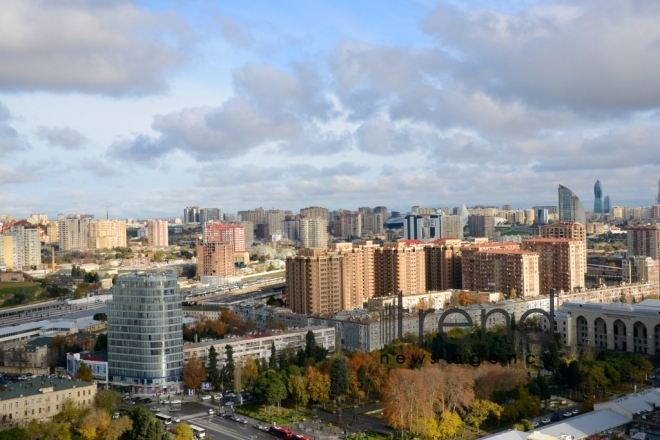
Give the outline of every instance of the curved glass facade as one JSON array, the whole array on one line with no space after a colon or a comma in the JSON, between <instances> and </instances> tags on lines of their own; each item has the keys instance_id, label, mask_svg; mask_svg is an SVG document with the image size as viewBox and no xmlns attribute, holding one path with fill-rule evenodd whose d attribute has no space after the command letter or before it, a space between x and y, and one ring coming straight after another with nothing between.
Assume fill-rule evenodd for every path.
<instances>
[{"instance_id":1,"label":"curved glass facade","mask_svg":"<svg viewBox=\"0 0 660 440\"><path fill-rule=\"evenodd\" d=\"M128 276L119 277L113 289L113 298L108 303L108 358L109 380L112 385L132 387L134 392L151 393L158 393L179 391L183 373L183 351L181 298L177 278L174 274L135 273Z\"/></svg>"},{"instance_id":2,"label":"curved glass facade","mask_svg":"<svg viewBox=\"0 0 660 440\"><path fill-rule=\"evenodd\" d=\"M595 195L594 204L594 210L593 212L597 214L602 214L603 212L602 199L602 190L601 185L599 180L598 179L594 186L594 197Z\"/></svg>"},{"instance_id":3,"label":"curved glass facade","mask_svg":"<svg viewBox=\"0 0 660 440\"><path fill-rule=\"evenodd\" d=\"M559 215L559 221L566 222L576 222L586 226L586 215L582 204L578 197L569 189L559 184L558 196L559 195L558 205Z\"/></svg>"}]
</instances>

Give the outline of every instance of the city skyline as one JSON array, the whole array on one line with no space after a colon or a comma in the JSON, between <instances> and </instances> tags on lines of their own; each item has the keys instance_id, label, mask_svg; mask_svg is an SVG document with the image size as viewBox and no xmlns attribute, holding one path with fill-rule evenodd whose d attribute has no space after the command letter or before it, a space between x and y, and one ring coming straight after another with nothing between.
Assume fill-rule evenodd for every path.
<instances>
[{"instance_id":1,"label":"city skyline","mask_svg":"<svg viewBox=\"0 0 660 440\"><path fill-rule=\"evenodd\" d=\"M592 206L592 184L599 178L615 205L639 206L653 203L660 171L658 150L655 146L660 89L654 84L658 61L647 53L659 36L660 5L625 1L604 5L586 0L571 2L526 2L512 7L508 2L456 1L367 2L249 3L121 1L105 3L13 1L4 4L5 17L16 25L1 28L0 67L0 210L24 215L31 212L90 211L100 215L108 205L117 217L165 217L192 203L236 210L265 205L373 206L389 201L421 206L475 204L545 205L553 202L557 183L572 189L586 206Z\"/></svg>"}]
</instances>

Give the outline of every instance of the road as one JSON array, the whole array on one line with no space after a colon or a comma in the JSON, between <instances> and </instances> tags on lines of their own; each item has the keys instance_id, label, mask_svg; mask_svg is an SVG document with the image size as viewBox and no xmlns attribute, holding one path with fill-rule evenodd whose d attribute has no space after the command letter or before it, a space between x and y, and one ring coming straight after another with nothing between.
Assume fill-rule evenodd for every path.
<instances>
[{"instance_id":1,"label":"road","mask_svg":"<svg viewBox=\"0 0 660 440\"><path fill-rule=\"evenodd\" d=\"M0 328L12 326L30 322L34 322L43 320L71 318L80 318L94 315L96 313L106 311L106 303L90 303L89 305L85 304L84 305L70 306L64 303L61 308L55 309L51 309L45 312L40 311L36 312L28 312L20 316L3 317L0 321Z\"/></svg>"}]
</instances>

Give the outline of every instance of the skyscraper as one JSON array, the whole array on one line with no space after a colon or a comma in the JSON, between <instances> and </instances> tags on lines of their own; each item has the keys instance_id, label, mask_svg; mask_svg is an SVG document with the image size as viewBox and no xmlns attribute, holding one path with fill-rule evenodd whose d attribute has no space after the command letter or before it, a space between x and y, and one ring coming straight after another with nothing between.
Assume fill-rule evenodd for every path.
<instances>
[{"instance_id":1,"label":"skyscraper","mask_svg":"<svg viewBox=\"0 0 660 440\"><path fill-rule=\"evenodd\" d=\"M221 221L221 212L219 208L202 208L200 211L200 222L203 224L214 221Z\"/></svg>"},{"instance_id":2,"label":"skyscraper","mask_svg":"<svg viewBox=\"0 0 660 440\"><path fill-rule=\"evenodd\" d=\"M328 225L327 218L317 217L303 217L300 222L300 239L304 248L327 248L328 244L328 234L327 229Z\"/></svg>"},{"instance_id":3,"label":"skyscraper","mask_svg":"<svg viewBox=\"0 0 660 440\"><path fill-rule=\"evenodd\" d=\"M597 214L602 214L603 212L602 199L602 190L601 185L599 180L598 179L594 186L594 197L595 195L594 204L594 208L593 212Z\"/></svg>"},{"instance_id":4,"label":"skyscraper","mask_svg":"<svg viewBox=\"0 0 660 440\"><path fill-rule=\"evenodd\" d=\"M131 393L149 394L172 393L183 391L183 359L182 318L181 297L176 274L149 274L135 271L132 275L119 277L113 289L113 298L107 302L108 310L108 355L109 383Z\"/></svg>"},{"instance_id":5,"label":"skyscraper","mask_svg":"<svg viewBox=\"0 0 660 440\"><path fill-rule=\"evenodd\" d=\"M147 223L147 238L149 247L166 247L169 245L168 228L168 220L149 220Z\"/></svg>"},{"instance_id":6,"label":"skyscraper","mask_svg":"<svg viewBox=\"0 0 660 440\"><path fill-rule=\"evenodd\" d=\"M608 194L606 197L605 195L603 206L603 213L605 214L609 214L610 212L610 197Z\"/></svg>"},{"instance_id":7,"label":"skyscraper","mask_svg":"<svg viewBox=\"0 0 660 440\"><path fill-rule=\"evenodd\" d=\"M569 189L559 184L558 192L558 196L559 221L564 222L576 222L586 226L586 215L582 204L578 197Z\"/></svg>"},{"instance_id":8,"label":"skyscraper","mask_svg":"<svg viewBox=\"0 0 660 440\"><path fill-rule=\"evenodd\" d=\"M199 223L200 221L200 207L198 206L189 206L184 209L184 215L183 222L184 224L193 223Z\"/></svg>"}]
</instances>

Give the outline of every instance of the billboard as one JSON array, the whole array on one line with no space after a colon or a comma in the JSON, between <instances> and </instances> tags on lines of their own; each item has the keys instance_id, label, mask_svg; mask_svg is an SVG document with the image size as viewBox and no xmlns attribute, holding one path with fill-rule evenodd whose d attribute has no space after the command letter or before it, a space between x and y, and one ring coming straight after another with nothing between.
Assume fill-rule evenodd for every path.
<instances>
[{"instance_id":1,"label":"billboard","mask_svg":"<svg viewBox=\"0 0 660 440\"><path fill-rule=\"evenodd\" d=\"M209 382L202 382L201 385L201 390L205 390L206 391L211 390L211 383Z\"/></svg>"}]
</instances>

